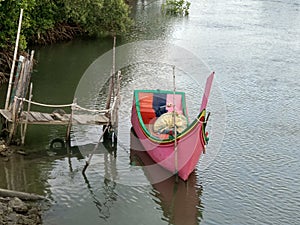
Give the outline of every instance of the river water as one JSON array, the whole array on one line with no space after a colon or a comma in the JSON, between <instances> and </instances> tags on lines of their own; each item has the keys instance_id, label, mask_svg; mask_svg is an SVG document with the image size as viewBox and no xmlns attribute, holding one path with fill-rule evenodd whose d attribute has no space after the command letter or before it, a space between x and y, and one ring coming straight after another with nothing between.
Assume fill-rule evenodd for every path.
<instances>
[{"instance_id":1,"label":"river water","mask_svg":"<svg viewBox=\"0 0 300 225\"><path fill-rule=\"evenodd\" d=\"M300 196L300 73L300 3L295 0L258 0L198 1L192 0L189 17L170 18L161 16L160 1L138 1L134 8L136 27L131 34L118 40L117 62L132 57L131 49L142 44L126 45L122 49L122 44L148 40L157 40L153 42L141 42L147 50L139 55L144 63L136 63L124 69L121 92L122 96L118 140L118 145L100 144L84 177L81 173L87 155L93 149L101 131L100 127L73 127L73 140L71 149L50 150L51 139L64 138L66 127L30 126L26 138L25 151L32 152L29 156L16 157L7 162L0 161L0 187L37 193L48 197L47 209L43 216L44 224L52 225L77 224L280 224L299 224ZM207 72L213 70L217 73L208 107L211 112L210 141L207 154L200 160L196 169L187 182L174 183L174 176L160 183L151 182L151 171L137 165L151 163L147 155L130 150L134 138L130 132L130 109L133 89L153 85L153 89L169 81L172 85L172 72L167 64L149 58L153 45L156 51L170 58L180 59L187 63L176 70L178 87L190 93L189 103L193 105L203 89L203 81L199 90L192 74L197 73L194 62L199 59ZM92 70L100 74L104 71L98 68L100 62L109 68L111 62L100 56L111 49L112 40L108 38L99 40L78 40L36 49L37 64L32 79L34 86L33 100L52 104L71 103L76 94L80 103L92 107L96 99L101 100L91 85L85 88L83 76L88 78ZM99 89L104 85L104 74L89 82ZM170 78L163 75L170 73ZM190 113L194 113L193 106Z\"/></svg>"}]
</instances>

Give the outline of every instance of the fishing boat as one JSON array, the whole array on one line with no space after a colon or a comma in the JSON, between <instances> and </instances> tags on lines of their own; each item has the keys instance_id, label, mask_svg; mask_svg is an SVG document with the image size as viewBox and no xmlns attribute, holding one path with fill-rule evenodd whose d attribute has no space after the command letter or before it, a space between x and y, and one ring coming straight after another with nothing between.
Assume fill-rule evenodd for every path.
<instances>
[{"instance_id":1,"label":"fishing boat","mask_svg":"<svg viewBox=\"0 0 300 225\"><path fill-rule=\"evenodd\" d=\"M185 92L177 91L174 84L174 90L134 90L131 119L132 126L136 134L144 148L151 158L157 163L172 173L177 175L185 181L194 170L202 153L205 153L206 146L208 142L208 137L205 129L209 116L209 112L206 116L206 109L211 88L214 76L214 71L207 79L203 97L199 113L193 121L189 121L186 103ZM173 74L174 83L175 85L175 78Z\"/></svg>"}]
</instances>

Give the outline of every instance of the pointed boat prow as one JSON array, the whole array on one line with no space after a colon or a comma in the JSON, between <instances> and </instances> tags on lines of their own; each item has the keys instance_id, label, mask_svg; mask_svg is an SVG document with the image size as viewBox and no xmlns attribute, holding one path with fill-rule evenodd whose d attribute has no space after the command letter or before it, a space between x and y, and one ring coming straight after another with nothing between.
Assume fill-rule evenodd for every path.
<instances>
[{"instance_id":1,"label":"pointed boat prow","mask_svg":"<svg viewBox=\"0 0 300 225\"><path fill-rule=\"evenodd\" d=\"M200 108L200 112L202 112L203 109L207 109L206 108L212 85L212 84L214 77L215 72L212 72L207 79L205 88L202 100L202 103Z\"/></svg>"}]
</instances>

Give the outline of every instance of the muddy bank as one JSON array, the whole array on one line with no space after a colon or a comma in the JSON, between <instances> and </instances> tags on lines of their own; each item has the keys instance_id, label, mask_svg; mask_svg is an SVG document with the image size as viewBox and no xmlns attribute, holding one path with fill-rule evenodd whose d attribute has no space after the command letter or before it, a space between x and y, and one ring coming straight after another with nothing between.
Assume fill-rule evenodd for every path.
<instances>
[{"instance_id":1,"label":"muddy bank","mask_svg":"<svg viewBox=\"0 0 300 225\"><path fill-rule=\"evenodd\" d=\"M23 201L18 198L8 198L10 197L4 198L0 197L0 224L3 225L33 225L42 224L42 218L41 220L42 211L40 205L36 202L29 202Z\"/></svg>"},{"instance_id":2,"label":"muddy bank","mask_svg":"<svg viewBox=\"0 0 300 225\"><path fill-rule=\"evenodd\" d=\"M3 157L7 157L11 155L12 155L13 151L11 147L10 149L6 144L5 141L0 139L0 156Z\"/></svg>"},{"instance_id":3,"label":"muddy bank","mask_svg":"<svg viewBox=\"0 0 300 225\"><path fill-rule=\"evenodd\" d=\"M25 152L20 148L19 147L20 144L18 140L14 141L13 144L14 145L7 145L5 141L1 139L0 140L0 156L4 161L8 161L11 156L15 153L21 155L27 155L26 152Z\"/></svg>"},{"instance_id":4,"label":"muddy bank","mask_svg":"<svg viewBox=\"0 0 300 225\"><path fill-rule=\"evenodd\" d=\"M0 223L2 225L31 225L42 224L42 212L41 201L32 201L36 198L30 198L31 195L35 197L36 195L22 192L18 192L2 189L0 189ZM7 161L9 161L12 156L20 150L18 150L10 146L7 146L3 140L0 140L0 163ZM26 199L30 199L31 201L22 200L19 198ZM3 193L1 193L1 190L3 190ZM19 196L16 194L22 194ZM19 197L13 197L17 195Z\"/></svg>"}]
</instances>

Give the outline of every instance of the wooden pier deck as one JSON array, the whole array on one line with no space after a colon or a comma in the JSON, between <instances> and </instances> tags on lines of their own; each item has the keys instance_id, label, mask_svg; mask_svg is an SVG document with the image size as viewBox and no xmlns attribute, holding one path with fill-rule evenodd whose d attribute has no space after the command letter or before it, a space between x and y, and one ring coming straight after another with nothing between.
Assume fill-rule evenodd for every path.
<instances>
[{"instance_id":1,"label":"wooden pier deck","mask_svg":"<svg viewBox=\"0 0 300 225\"><path fill-rule=\"evenodd\" d=\"M29 113L25 111L24 110L19 118L19 124L25 124L26 122L27 114L28 116L28 124L50 125L68 125L70 122L70 118L71 114L62 114L64 115L57 113L45 113L30 111ZM109 123L109 118L104 115L99 115L83 114L79 115L73 114L71 123L73 124L71 125L105 125ZM12 122L13 122L12 117L12 112L7 110L0 109L0 113L7 121Z\"/></svg>"},{"instance_id":2,"label":"wooden pier deck","mask_svg":"<svg viewBox=\"0 0 300 225\"><path fill-rule=\"evenodd\" d=\"M117 126L117 118L120 101L120 90L121 72L115 73L115 55L113 55L113 68L109 80L108 92L105 109L93 109L85 108L77 104L77 99L73 98L73 103L56 105L38 102L33 101L33 96L32 94L33 86L32 82L30 82L33 69L33 61L34 51L24 56L20 55L18 60L16 59L17 45L16 45L12 68L11 71L4 109L0 109L0 133L4 132L7 137L8 146L12 141L14 136L18 134L18 129L20 126L21 144L24 144L28 124L29 125L67 125L67 131L66 140L69 141L71 129L73 125L104 125L106 133L110 132L114 132ZM46 112L31 111L31 105L35 105L47 108ZM71 114L63 113L57 109L62 109L69 108L71 112ZM53 110L56 109L53 113L47 113L51 109ZM115 36L114 39L114 45L113 49L115 49ZM17 37L16 43L19 41ZM13 65L17 62L17 66Z\"/></svg>"}]
</instances>

